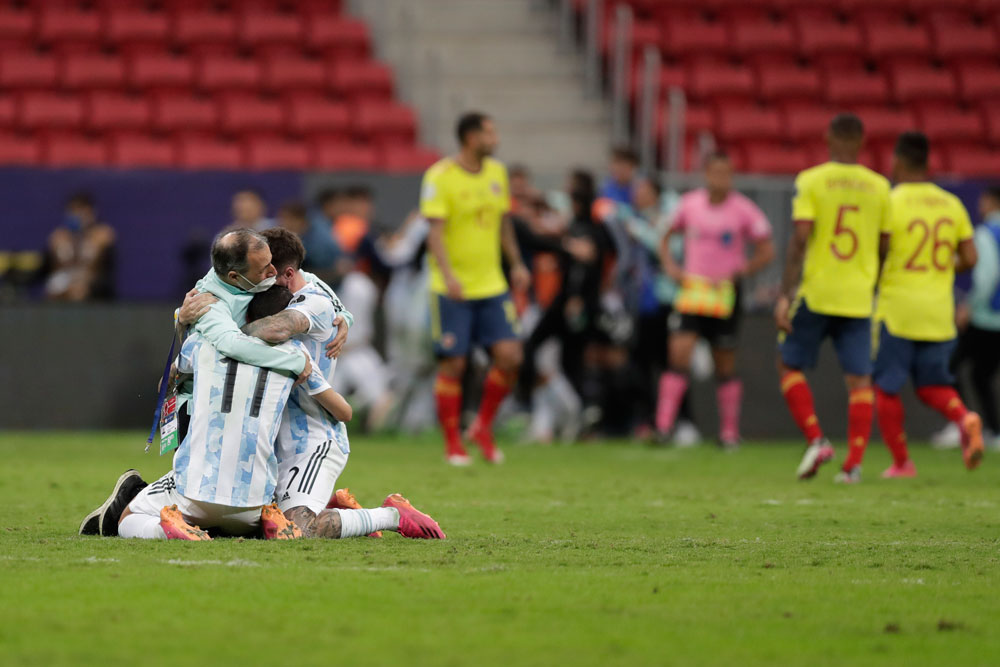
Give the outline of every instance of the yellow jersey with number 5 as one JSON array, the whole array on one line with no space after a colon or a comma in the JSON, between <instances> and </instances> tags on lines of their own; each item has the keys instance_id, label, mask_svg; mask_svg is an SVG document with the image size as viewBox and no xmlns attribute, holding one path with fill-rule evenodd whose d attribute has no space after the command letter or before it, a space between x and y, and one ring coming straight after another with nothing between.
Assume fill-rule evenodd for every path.
<instances>
[{"instance_id":1,"label":"yellow jersey with number 5","mask_svg":"<svg viewBox=\"0 0 1000 667\"><path fill-rule=\"evenodd\" d=\"M862 318L871 316L874 289L878 273L880 232L887 227L890 213L890 186L887 179L862 165L828 162L802 172L796 177L792 216L796 224L811 223L811 232L807 246L799 297L804 298L810 310L827 315Z\"/></svg>"},{"instance_id":2,"label":"yellow jersey with number 5","mask_svg":"<svg viewBox=\"0 0 1000 667\"><path fill-rule=\"evenodd\" d=\"M485 158L479 173L470 173L450 158L445 158L433 165L424 175L420 201L420 213L424 218L442 220L444 224L442 239L446 255L453 272L462 287L464 299L482 299L502 295L508 288L501 265L501 225L504 215L510 211L510 197L507 171L502 163L491 158ZM446 294L447 290L443 276L432 254L428 252L431 291L438 294Z\"/></svg>"},{"instance_id":3,"label":"yellow jersey with number 5","mask_svg":"<svg viewBox=\"0 0 1000 667\"><path fill-rule=\"evenodd\" d=\"M891 335L917 341L947 341L955 337L953 284L956 249L959 243L973 238L973 228L966 209L956 196L931 183L905 183L895 187L891 193L892 212L889 232L889 248L879 284L877 319L884 322Z\"/></svg>"}]
</instances>

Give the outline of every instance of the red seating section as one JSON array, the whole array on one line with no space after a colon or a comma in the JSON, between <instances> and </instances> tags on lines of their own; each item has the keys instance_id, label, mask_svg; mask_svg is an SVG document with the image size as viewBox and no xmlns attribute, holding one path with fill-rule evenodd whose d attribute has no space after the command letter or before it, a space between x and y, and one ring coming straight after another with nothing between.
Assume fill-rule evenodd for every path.
<instances>
[{"instance_id":1,"label":"red seating section","mask_svg":"<svg viewBox=\"0 0 1000 667\"><path fill-rule=\"evenodd\" d=\"M961 176L1000 176L1000 125L1000 26L1000 0L621 0L633 8L634 57L630 88L633 102L638 94L642 75L641 50L650 44L658 45L663 61L660 86L664 98L673 85L684 89L688 98L686 154L700 132L711 132L744 169L766 173L789 173L824 157L823 137L830 118L839 111L856 111L866 123L870 146L866 157L874 167L887 171L893 141L904 129L921 129L931 137L934 167ZM608 2L603 32L605 57L610 57L615 2ZM658 130L666 131L664 104ZM588 3L578 0L574 6L581 12Z\"/></svg>"},{"instance_id":2,"label":"red seating section","mask_svg":"<svg viewBox=\"0 0 1000 667\"><path fill-rule=\"evenodd\" d=\"M0 165L109 166L125 168L262 169L353 169L405 171L424 169L438 157L417 144L414 112L396 101L392 69L373 59L368 27L364 22L342 14L341 0L0 0ZM662 40L657 28L648 39L657 45ZM988 90L969 93L989 96Z\"/></svg>"}]
</instances>

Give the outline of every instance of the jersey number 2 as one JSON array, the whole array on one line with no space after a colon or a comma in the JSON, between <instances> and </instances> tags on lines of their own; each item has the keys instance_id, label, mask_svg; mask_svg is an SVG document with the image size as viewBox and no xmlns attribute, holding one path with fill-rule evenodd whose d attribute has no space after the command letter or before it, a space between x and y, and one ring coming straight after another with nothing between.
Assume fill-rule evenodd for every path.
<instances>
[{"instance_id":1,"label":"jersey number 2","mask_svg":"<svg viewBox=\"0 0 1000 667\"><path fill-rule=\"evenodd\" d=\"M932 230L927 222L921 219L912 220L906 230L911 233L915 230L920 230L922 234L919 244L905 265L905 270L917 272L924 272L928 270L928 264L917 264L918 257L922 252L929 239L933 238L933 242L931 254L931 262L938 271L946 271L951 265L950 261L953 254L953 248L947 239L943 240L940 238L943 227L949 227L953 225L953 221L948 218L940 218L934 225ZM943 247L946 251L945 262L939 263L939 250Z\"/></svg>"},{"instance_id":2,"label":"jersey number 2","mask_svg":"<svg viewBox=\"0 0 1000 667\"><path fill-rule=\"evenodd\" d=\"M835 257L842 261L847 261L857 252L859 243L857 234L854 230L844 224L844 217L846 212L858 212L859 208L855 205L842 205L838 210L836 225L834 231L834 241L830 243L831 250ZM838 246L836 240L842 236L846 236L849 241L849 250L843 251Z\"/></svg>"}]
</instances>

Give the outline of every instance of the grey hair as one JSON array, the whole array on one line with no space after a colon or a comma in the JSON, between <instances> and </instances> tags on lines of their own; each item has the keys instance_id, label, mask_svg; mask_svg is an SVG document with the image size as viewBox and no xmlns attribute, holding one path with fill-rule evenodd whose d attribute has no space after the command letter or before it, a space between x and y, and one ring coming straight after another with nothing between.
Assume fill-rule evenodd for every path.
<instances>
[{"instance_id":1,"label":"grey hair","mask_svg":"<svg viewBox=\"0 0 1000 667\"><path fill-rule=\"evenodd\" d=\"M220 278L225 278L231 270L243 274L248 268L248 260L247 256L249 252L267 246L267 240L258 233L250 229L241 228L219 235L214 241L211 250L211 256L213 269Z\"/></svg>"}]
</instances>

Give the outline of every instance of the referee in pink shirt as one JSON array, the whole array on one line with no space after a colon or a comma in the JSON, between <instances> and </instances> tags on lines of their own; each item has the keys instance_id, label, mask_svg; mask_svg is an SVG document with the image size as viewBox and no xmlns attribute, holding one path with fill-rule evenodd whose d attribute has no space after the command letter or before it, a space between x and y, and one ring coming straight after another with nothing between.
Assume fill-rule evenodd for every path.
<instances>
[{"instance_id":1,"label":"referee in pink shirt","mask_svg":"<svg viewBox=\"0 0 1000 667\"><path fill-rule=\"evenodd\" d=\"M715 368L720 426L719 439L724 448L736 448L740 439L739 424L743 385L736 374L735 364L740 316L740 280L764 268L775 257L770 223L760 209L748 198L732 189L733 167L727 155L718 151L708 157L705 167L705 187L689 192L681 198L659 250L664 271L681 286L673 307L681 315L669 340L669 369L660 378L656 425L661 436L666 436L673 428L680 403L688 387L691 358L699 336L711 345ZM684 235L684 266L679 265L670 252L670 240L673 235Z\"/></svg>"}]
</instances>

